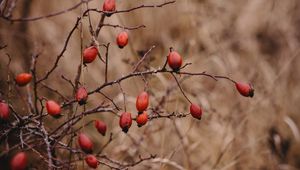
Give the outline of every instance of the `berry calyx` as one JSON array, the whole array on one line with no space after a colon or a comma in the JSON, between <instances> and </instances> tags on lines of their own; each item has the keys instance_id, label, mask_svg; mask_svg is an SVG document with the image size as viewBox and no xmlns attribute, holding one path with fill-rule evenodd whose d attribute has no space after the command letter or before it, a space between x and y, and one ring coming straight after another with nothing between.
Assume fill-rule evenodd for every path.
<instances>
[{"instance_id":1,"label":"berry calyx","mask_svg":"<svg viewBox=\"0 0 300 170\"><path fill-rule=\"evenodd\" d=\"M191 104L190 107L190 112L193 117L197 119L201 120L202 114L202 110L200 106L196 104Z\"/></svg>"},{"instance_id":2,"label":"berry calyx","mask_svg":"<svg viewBox=\"0 0 300 170\"><path fill-rule=\"evenodd\" d=\"M182 57L175 51L171 51L169 54L167 59L169 67L171 67L174 71L178 71L180 68L182 64Z\"/></svg>"},{"instance_id":3,"label":"berry calyx","mask_svg":"<svg viewBox=\"0 0 300 170\"><path fill-rule=\"evenodd\" d=\"M127 112L123 112L120 117L119 124L123 132L127 133L130 127L131 127L132 121L131 113Z\"/></svg>"},{"instance_id":4,"label":"berry calyx","mask_svg":"<svg viewBox=\"0 0 300 170\"><path fill-rule=\"evenodd\" d=\"M86 64L93 62L96 58L98 54L98 50L96 46L91 46L87 48L86 48L83 53L83 63Z\"/></svg>"},{"instance_id":5,"label":"berry calyx","mask_svg":"<svg viewBox=\"0 0 300 170\"><path fill-rule=\"evenodd\" d=\"M32 79L32 75L28 73L21 73L17 75L15 79L16 84L20 86L24 86L28 84Z\"/></svg>"},{"instance_id":6,"label":"berry calyx","mask_svg":"<svg viewBox=\"0 0 300 170\"><path fill-rule=\"evenodd\" d=\"M10 164L11 170L25 170L27 165L27 156L24 152L20 152L15 155L13 157L10 162Z\"/></svg>"},{"instance_id":7,"label":"berry calyx","mask_svg":"<svg viewBox=\"0 0 300 170\"><path fill-rule=\"evenodd\" d=\"M104 136L105 136L107 127L105 123L104 122L99 120L95 120L95 127L99 133L103 135Z\"/></svg>"},{"instance_id":8,"label":"berry calyx","mask_svg":"<svg viewBox=\"0 0 300 170\"><path fill-rule=\"evenodd\" d=\"M253 97L254 95L254 90L251 84L239 82L237 82L235 83L236 87L236 88L242 96L249 97Z\"/></svg>"},{"instance_id":9,"label":"berry calyx","mask_svg":"<svg viewBox=\"0 0 300 170\"><path fill-rule=\"evenodd\" d=\"M8 104L4 102L1 102L0 100L0 119L3 120L8 120L9 116L10 113Z\"/></svg>"},{"instance_id":10,"label":"berry calyx","mask_svg":"<svg viewBox=\"0 0 300 170\"><path fill-rule=\"evenodd\" d=\"M147 112L144 111L144 112L138 115L136 119L136 120L138 127L141 127L146 124L148 120L148 116Z\"/></svg>"},{"instance_id":11,"label":"berry calyx","mask_svg":"<svg viewBox=\"0 0 300 170\"><path fill-rule=\"evenodd\" d=\"M88 94L86 88L82 87L81 87L77 89L76 96L75 95L76 101L80 104L78 105L82 105L86 104L86 102L88 98Z\"/></svg>"},{"instance_id":12,"label":"berry calyx","mask_svg":"<svg viewBox=\"0 0 300 170\"><path fill-rule=\"evenodd\" d=\"M61 115L61 108L59 104L52 100L48 100L46 103L46 105L47 113L52 116L56 118L59 118Z\"/></svg>"},{"instance_id":13,"label":"berry calyx","mask_svg":"<svg viewBox=\"0 0 300 170\"><path fill-rule=\"evenodd\" d=\"M142 112L146 110L149 104L149 96L147 92L143 92L139 94L136 100L136 109L139 111L137 112Z\"/></svg>"},{"instance_id":14,"label":"berry calyx","mask_svg":"<svg viewBox=\"0 0 300 170\"><path fill-rule=\"evenodd\" d=\"M122 31L124 32L120 32L117 36L117 40L116 40L119 47L120 48L122 49L123 48L128 44L128 35L126 31Z\"/></svg>"},{"instance_id":15,"label":"berry calyx","mask_svg":"<svg viewBox=\"0 0 300 170\"><path fill-rule=\"evenodd\" d=\"M90 168L92 168L96 169L98 165L98 161L96 157L93 155L87 155L85 159L86 162Z\"/></svg>"},{"instance_id":16,"label":"berry calyx","mask_svg":"<svg viewBox=\"0 0 300 170\"><path fill-rule=\"evenodd\" d=\"M103 4L103 11L107 13L104 14L108 17L109 17L113 14L110 12L114 12L116 9L116 5L115 0L105 0Z\"/></svg>"},{"instance_id":17,"label":"berry calyx","mask_svg":"<svg viewBox=\"0 0 300 170\"><path fill-rule=\"evenodd\" d=\"M83 151L87 153L91 153L93 149L93 144L90 138L85 134L84 133L80 133L78 137L78 143L80 147Z\"/></svg>"}]
</instances>

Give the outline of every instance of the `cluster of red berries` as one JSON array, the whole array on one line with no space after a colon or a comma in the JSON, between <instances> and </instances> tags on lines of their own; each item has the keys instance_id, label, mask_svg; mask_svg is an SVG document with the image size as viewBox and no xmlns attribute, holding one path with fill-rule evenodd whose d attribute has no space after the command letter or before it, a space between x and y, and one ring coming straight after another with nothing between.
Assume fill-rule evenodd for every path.
<instances>
[{"instance_id":1,"label":"cluster of red berries","mask_svg":"<svg viewBox=\"0 0 300 170\"><path fill-rule=\"evenodd\" d=\"M144 91L139 94L136 99L136 107L138 114L136 118L137 126L140 127L144 126L148 121L148 116L147 109L149 105L149 94ZM80 147L87 155L85 158L85 160L89 167L93 168L97 168L99 162L96 157L97 156L92 155L93 149L93 143L91 139L84 133L80 133L78 136L78 143ZM11 160L10 165L12 170L25 170L27 165L27 157L25 152L20 152L15 154ZM178 72L182 65L182 58L179 53L171 49L169 54L167 58L167 62L169 66L173 71ZM83 63L85 64L92 63L97 57L99 52L97 46L91 46L86 48L83 52ZM119 125L123 132L127 133L132 124L132 117L130 112L124 112L120 114ZM254 97L254 89L250 84L238 82L234 82L237 90L242 96L249 97ZM61 117L61 106L56 102L52 100L47 100L46 105L47 113L55 118ZM88 93L85 87L79 87L76 92L75 98L79 105L83 105L87 103L88 97ZM116 5L115 0L105 0L103 4L103 11L108 18L116 11ZM32 75L28 73L21 73L16 76L15 81L17 85L21 87L29 84L32 79ZM9 119L10 111L9 105L4 101L0 101L0 120L6 121ZM118 34L116 38L116 42L119 48L124 48L128 43L128 33L125 31L123 31ZM191 103L190 108L190 114L195 118L200 120L202 116L202 108L198 105L194 103ZM107 128L106 124L100 120L95 120L94 126L101 135L105 136Z\"/></svg>"}]
</instances>

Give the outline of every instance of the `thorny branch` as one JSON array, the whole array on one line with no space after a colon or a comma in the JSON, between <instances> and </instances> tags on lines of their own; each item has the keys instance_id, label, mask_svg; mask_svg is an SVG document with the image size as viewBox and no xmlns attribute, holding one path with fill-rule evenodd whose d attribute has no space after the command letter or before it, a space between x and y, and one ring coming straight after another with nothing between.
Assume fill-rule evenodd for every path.
<instances>
[{"instance_id":1,"label":"thorny branch","mask_svg":"<svg viewBox=\"0 0 300 170\"><path fill-rule=\"evenodd\" d=\"M182 75L186 77L192 76L197 77L204 76L216 81L220 79L225 79L235 83L231 78L224 76L217 76L203 72L196 72L194 73L182 71L192 63L187 63L178 70L174 71L167 68L167 59L160 68L139 71L139 67L143 63L155 46L153 45L134 66L131 72L118 78L108 78L109 60L109 52L110 42L103 45L106 49L105 58L105 81L92 90L88 92L89 96L96 94L100 94L105 97L104 101L100 102L95 106L91 105L84 106L84 109L77 112L78 107L72 93L72 98L69 98L56 89L47 84L46 81L59 65L60 60L65 54L75 30L82 24L82 19L88 16L92 43L99 45L97 40L102 27L108 27L125 29L130 30L145 28L145 24L131 27L123 26L116 24L104 23L107 13L103 11L88 8L88 3L92 0L82 0L70 8L43 16L28 18L19 18L15 19L10 16L6 16L2 15L1 17L12 22L23 22L36 21L64 14L81 6L82 8L81 14L68 34L64 42L63 47L48 71L43 74L39 80L37 76L38 74L37 62L39 54L33 55L30 70L33 76L32 89L28 88L28 103L32 109L24 113L19 113L10 102L9 107L16 119L6 124L1 125L0 136L0 143L5 143L8 145L7 139L14 134L19 134L16 144L8 147L0 155L0 157L20 148L24 150L30 150L43 160L48 165L48 169L59 168L69 168L75 166L78 161L82 160L86 153L76 148L73 141L79 131L92 124L93 120L83 121L84 117L98 113L109 113L116 117L120 116L118 113L121 109L110 96L104 93L103 89L117 84L123 97L124 112L126 109L126 94L121 85L122 81L129 80L134 77L141 77L145 83L145 89L148 88L147 76L155 76L158 74L164 74L172 76L176 80L175 88L177 85L187 101L191 103L180 84L181 80L176 79L176 75ZM117 133L111 133L108 140L98 151L96 155L99 163L104 165L112 169L127 169L147 161L170 163L164 159L156 158L156 154L145 157L140 155L131 162L124 162L115 160L104 154L103 150L118 137L121 131ZM61 97L62 103L62 109L69 109L68 116L62 116L57 124L47 126L44 121L45 117L49 114L44 112L44 106L42 102L47 99L38 93L39 85L47 89L51 92ZM171 87L166 90L165 94L158 103L156 107L149 109L151 113L148 119L150 121L163 118L170 119L187 117L191 113L184 113L174 112L168 113L161 108L168 102L165 97L169 95L174 87ZM109 14L118 14L131 12L143 8L156 8L175 3L175 1L169 1L155 5L142 5L128 9L111 12ZM71 86L73 92L77 89L80 83L80 77L83 65L79 65L77 74L74 82L63 75L60 77ZM94 30L90 16L90 12L96 12L101 14L100 20ZM56 153L59 150L64 150L71 154L77 155L66 158ZM86 4L87 9L84 12L82 4ZM8 45L2 45L0 50L4 50ZM76 127L79 123L84 124L84 126ZM31 97L31 93L33 93L33 103ZM41 150L36 148L44 147ZM11 59L9 55L9 64ZM10 82L8 76L8 83Z\"/></svg>"}]
</instances>

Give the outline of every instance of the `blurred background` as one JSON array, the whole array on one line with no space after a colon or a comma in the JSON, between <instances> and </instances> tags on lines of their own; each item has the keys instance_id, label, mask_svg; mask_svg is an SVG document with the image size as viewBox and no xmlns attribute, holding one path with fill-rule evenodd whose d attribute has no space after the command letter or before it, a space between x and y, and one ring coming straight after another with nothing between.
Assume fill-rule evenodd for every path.
<instances>
[{"instance_id":1,"label":"blurred background","mask_svg":"<svg viewBox=\"0 0 300 170\"><path fill-rule=\"evenodd\" d=\"M262 170L273 169L300 169L300 138L299 129L300 117L299 113L300 105L300 61L299 57L300 29L300 0L230 0L226 1L214 0L177 0L177 2L161 8L149 8L123 14L117 14L105 19L105 23L133 26L144 24L146 28L129 31L129 45L120 50L115 42L116 35L123 29L106 27L101 30L98 40L101 43L111 43L109 51L109 81L113 80L129 73L143 52L155 45L156 46L139 70L154 69L162 66L170 46L181 54L185 63L193 63L185 70L191 72L206 72L211 74L228 76L237 81L253 83L255 91L254 99L242 97L231 82L224 80L215 81L205 77L190 77L182 80L182 87L192 101L201 105L204 109L203 118L199 121L191 117L164 119L156 119L139 129L134 122L128 134L121 133L118 124L119 119L111 113L102 113L87 117L78 127L90 120L98 118L108 123L108 134L104 137L100 136L91 124L82 130L90 135L99 150L109 138L109 133L113 133L115 138L102 153L122 162L137 160L139 155L157 154L157 159L146 161L130 169L202 169L206 170L215 169L258 169ZM78 8L59 16L31 22L10 22L0 18L0 46L7 44L5 49L0 50L0 83L1 91L6 91L7 70L6 65L8 61L6 54L10 55L12 59L10 70L12 74L29 71L32 54L40 53L37 64L38 76L41 77L50 67L63 47L64 42L82 10L87 9L85 4ZM73 92L68 83L59 77L62 75L74 81L80 63L81 47L87 47L91 40L87 17L83 22L82 42L78 29L72 37L66 52L52 76L47 81L47 85L56 89L67 97L72 98ZM159 74L147 77L151 99L150 106L156 106L161 98L165 95L168 88L173 88L166 98L168 102L162 107L167 112L189 112L189 104L182 95L171 75ZM28 0L17 2L12 14L13 18L40 16L69 8L79 1L53 1ZM82 70L81 82L90 91L104 83L104 64L99 59ZM136 115L135 104L136 97L144 88L144 81L139 77L121 82L126 95L126 109ZM117 0L117 9L126 9L144 4L160 4L166 0ZM16 89L11 99L21 114L26 115L24 100L20 100L20 96L26 96L26 89ZM123 97L118 86L112 86L102 91L115 100L119 106L123 108ZM95 94L89 98L87 108L91 108L105 100L101 95ZM61 98L47 89L40 87L40 94L63 102ZM90 8L102 9L103 0L94 0L89 3ZM100 14L90 13L94 28L100 19ZM55 127L53 118L47 118L49 129ZM100 54L105 56L105 48L100 47ZM81 162L76 169L85 169ZM32 167L37 167L36 162L31 160ZM108 167L102 166L98 169L104 169ZM183 75L177 78L184 79Z\"/></svg>"}]
</instances>

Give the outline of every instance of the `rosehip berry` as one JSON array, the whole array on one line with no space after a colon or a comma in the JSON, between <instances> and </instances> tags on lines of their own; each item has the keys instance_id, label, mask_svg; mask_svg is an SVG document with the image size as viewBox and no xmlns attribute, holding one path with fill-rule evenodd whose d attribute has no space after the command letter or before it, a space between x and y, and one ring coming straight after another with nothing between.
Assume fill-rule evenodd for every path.
<instances>
[{"instance_id":1,"label":"rosehip berry","mask_svg":"<svg viewBox=\"0 0 300 170\"><path fill-rule=\"evenodd\" d=\"M246 83L236 82L238 83L235 83L237 89L242 96L249 97L253 97L254 95L254 90L252 86L250 84Z\"/></svg>"},{"instance_id":2,"label":"rosehip berry","mask_svg":"<svg viewBox=\"0 0 300 170\"><path fill-rule=\"evenodd\" d=\"M48 100L46 103L46 107L48 114L56 118L60 117L61 115L61 108L59 104L52 100Z\"/></svg>"},{"instance_id":3,"label":"rosehip berry","mask_svg":"<svg viewBox=\"0 0 300 170\"><path fill-rule=\"evenodd\" d=\"M132 121L131 113L127 112L123 112L120 117L119 124L123 132L127 133L130 127L131 127Z\"/></svg>"},{"instance_id":4,"label":"rosehip berry","mask_svg":"<svg viewBox=\"0 0 300 170\"><path fill-rule=\"evenodd\" d=\"M200 120L202 116L202 111L201 107L196 104L191 104L190 107L190 112L193 117Z\"/></svg>"},{"instance_id":5,"label":"rosehip berry","mask_svg":"<svg viewBox=\"0 0 300 170\"><path fill-rule=\"evenodd\" d=\"M97 158L93 155L87 155L85 159L85 160L89 167L96 169L98 165L98 162Z\"/></svg>"},{"instance_id":6,"label":"rosehip berry","mask_svg":"<svg viewBox=\"0 0 300 170\"><path fill-rule=\"evenodd\" d=\"M21 86L25 86L26 85L31 81L32 77L32 75L28 73L21 73L17 75L15 79L15 80L17 84L17 85Z\"/></svg>"},{"instance_id":7,"label":"rosehip berry","mask_svg":"<svg viewBox=\"0 0 300 170\"><path fill-rule=\"evenodd\" d=\"M149 96L147 92L143 92L141 93L140 93L136 100L136 109L140 112L142 112L147 109L147 108L149 104Z\"/></svg>"},{"instance_id":8,"label":"rosehip berry","mask_svg":"<svg viewBox=\"0 0 300 170\"><path fill-rule=\"evenodd\" d=\"M80 87L80 89L79 87L76 93L76 97L75 95L76 100L79 104L80 105L86 104L87 98L88 100L88 95L87 91L84 87Z\"/></svg>"},{"instance_id":9,"label":"rosehip berry","mask_svg":"<svg viewBox=\"0 0 300 170\"><path fill-rule=\"evenodd\" d=\"M103 11L105 12L109 12L107 13L106 14L106 16L109 17L112 15L110 12L114 12L116 8L116 5L115 0L105 0L103 4Z\"/></svg>"},{"instance_id":10,"label":"rosehip berry","mask_svg":"<svg viewBox=\"0 0 300 170\"><path fill-rule=\"evenodd\" d=\"M126 31L124 31L120 33L117 35L117 40L116 40L119 47L120 48L121 48L125 47L128 43L128 35Z\"/></svg>"},{"instance_id":11,"label":"rosehip berry","mask_svg":"<svg viewBox=\"0 0 300 170\"><path fill-rule=\"evenodd\" d=\"M25 170L27 165L27 157L25 153L24 152L20 152L15 155L13 157L10 162L10 164L11 170Z\"/></svg>"},{"instance_id":12,"label":"rosehip berry","mask_svg":"<svg viewBox=\"0 0 300 170\"><path fill-rule=\"evenodd\" d=\"M140 127L146 124L148 120L148 116L147 112L144 111L143 113L138 115L136 119L136 120L138 127Z\"/></svg>"},{"instance_id":13,"label":"rosehip berry","mask_svg":"<svg viewBox=\"0 0 300 170\"><path fill-rule=\"evenodd\" d=\"M105 123L99 120L95 120L95 126L99 133L103 135L104 136L105 136L107 127Z\"/></svg>"},{"instance_id":14,"label":"rosehip berry","mask_svg":"<svg viewBox=\"0 0 300 170\"><path fill-rule=\"evenodd\" d=\"M93 46L89 46L91 47L86 48L83 53L83 63L88 64L86 63L90 63L94 61L98 54L98 50L97 47Z\"/></svg>"},{"instance_id":15,"label":"rosehip berry","mask_svg":"<svg viewBox=\"0 0 300 170\"><path fill-rule=\"evenodd\" d=\"M169 67L170 67L175 71L179 70L180 66L181 68L182 62L182 57L175 51L173 51L169 53L168 58L167 57Z\"/></svg>"},{"instance_id":16,"label":"rosehip berry","mask_svg":"<svg viewBox=\"0 0 300 170\"><path fill-rule=\"evenodd\" d=\"M0 101L0 119L4 120L8 120L10 111L9 112L9 108L8 104Z\"/></svg>"},{"instance_id":17,"label":"rosehip berry","mask_svg":"<svg viewBox=\"0 0 300 170\"><path fill-rule=\"evenodd\" d=\"M78 143L82 150L87 153L91 153L93 149L93 144L90 138L86 135L84 133L80 133L78 137Z\"/></svg>"}]
</instances>

